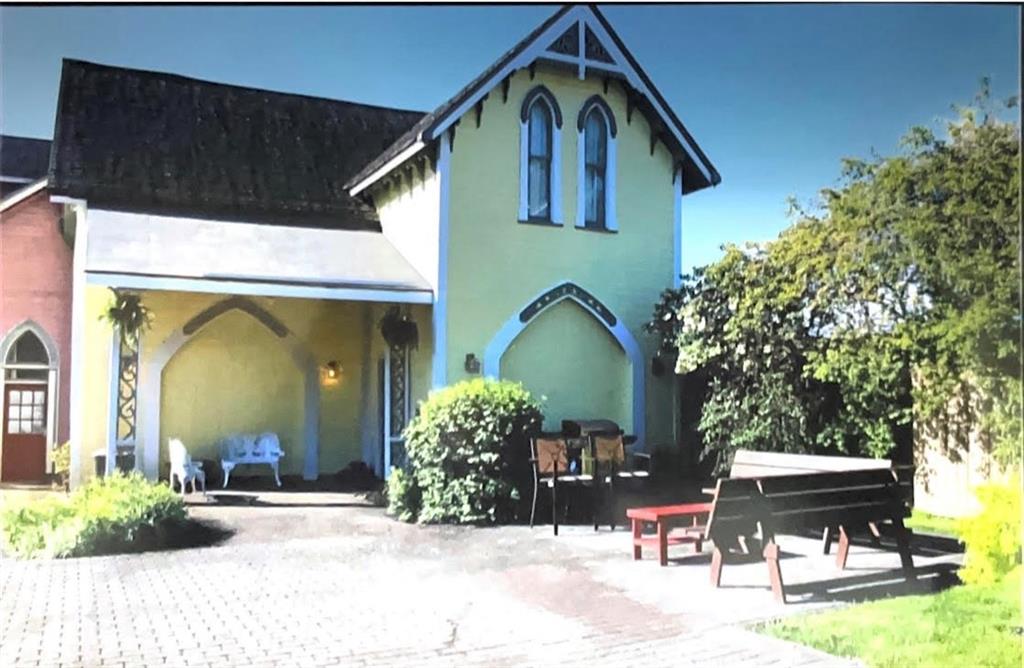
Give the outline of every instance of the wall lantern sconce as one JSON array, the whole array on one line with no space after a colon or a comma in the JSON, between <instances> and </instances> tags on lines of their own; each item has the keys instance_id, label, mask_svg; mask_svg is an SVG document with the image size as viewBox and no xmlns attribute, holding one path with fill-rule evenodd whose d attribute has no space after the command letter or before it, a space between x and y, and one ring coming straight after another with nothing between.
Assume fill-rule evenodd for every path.
<instances>
[{"instance_id":1,"label":"wall lantern sconce","mask_svg":"<svg viewBox=\"0 0 1024 668\"><path fill-rule=\"evenodd\" d=\"M481 361L472 353L468 353L465 357L464 367L466 372L472 374L478 374L481 370Z\"/></svg>"},{"instance_id":2,"label":"wall lantern sconce","mask_svg":"<svg viewBox=\"0 0 1024 668\"><path fill-rule=\"evenodd\" d=\"M329 386L336 385L340 383L343 373L343 369L339 362L333 360L326 363L321 369L321 379L323 384Z\"/></svg>"}]
</instances>

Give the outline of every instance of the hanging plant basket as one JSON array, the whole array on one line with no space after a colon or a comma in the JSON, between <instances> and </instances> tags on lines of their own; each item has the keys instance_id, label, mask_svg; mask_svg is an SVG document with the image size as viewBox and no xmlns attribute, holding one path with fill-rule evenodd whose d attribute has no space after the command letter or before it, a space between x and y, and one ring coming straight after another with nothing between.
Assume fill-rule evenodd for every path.
<instances>
[{"instance_id":1,"label":"hanging plant basket","mask_svg":"<svg viewBox=\"0 0 1024 668\"><path fill-rule=\"evenodd\" d=\"M136 293L112 290L113 294L112 302L105 312L101 315L101 319L105 320L118 330L125 339L135 341L141 332L149 328L152 318L151 311L141 302L141 296Z\"/></svg>"},{"instance_id":2,"label":"hanging plant basket","mask_svg":"<svg viewBox=\"0 0 1024 668\"><path fill-rule=\"evenodd\" d=\"M390 347L416 347L418 343L418 329L416 323L409 319L407 314L401 313L398 307L391 307L380 321L380 330L383 337Z\"/></svg>"}]
</instances>

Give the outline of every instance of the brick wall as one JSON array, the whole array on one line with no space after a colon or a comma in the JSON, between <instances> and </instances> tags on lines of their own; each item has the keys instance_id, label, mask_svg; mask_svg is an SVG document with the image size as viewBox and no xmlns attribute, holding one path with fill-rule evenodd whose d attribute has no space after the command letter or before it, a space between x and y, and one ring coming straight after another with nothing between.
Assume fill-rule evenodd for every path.
<instances>
[{"instance_id":1,"label":"brick wall","mask_svg":"<svg viewBox=\"0 0 1024 668\"><path fill-rule=\"evenodd\" d=\"M57 425L58 443L67 440L69 427L70 351L72 282L72 250L64 240L59 229L61 206L49 203L49 194L43 190L0 214L0 337L27 319L33 320L49 334L58 348L60 356Z\"/></svg>"}]
</instances>

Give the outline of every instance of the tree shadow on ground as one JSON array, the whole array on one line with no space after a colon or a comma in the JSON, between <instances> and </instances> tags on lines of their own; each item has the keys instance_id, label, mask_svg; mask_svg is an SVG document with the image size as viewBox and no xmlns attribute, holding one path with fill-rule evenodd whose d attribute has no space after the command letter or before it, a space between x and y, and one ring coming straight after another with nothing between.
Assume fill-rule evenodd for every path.
<instances>
[{"instance_id":1,"label":"tree shadow on ground","mask_svg":"<svg viewBox=\"0 0 1024 668\"><path fill-rule=\"evenodd\" d=\"M962 583L956 574L959 565L948 563L940 563L914 569L915 579L908 581L901 568L861 575L832 579L814 582L786 585L787 603L802 604L822 602L861 602L897 596L929 594L937 593Z\"/></svg>"},{"instance_id":2,"label":"tree shadow on ground","mask_svg":"<svg viewBox=\"0 0 1024 668\"><path fill-rule=\"evenodd\" d=\"M235 531L217 522L190 518L182 522L167 521L154 525L141 525L129 541L118 537L97 543L88 556L106 556L120 554L132 554L201 548L214 546L222 544L234 535Z\"/></svg>"},{"instance_id":3,"label":"tree shadow on ground","mask_svg":"<svg viewBox=\"0 0 1024 668\"><path fill-rule=\"evenodd\" d=\"M300 508L314 509L319 508L373 508L378 506L372 500L356 501L292 502L286 498L276 497L281 500L269 500L265 497L258 494L251 494L234 492L230 493L221 493L211 492L201 501L187 499L186 504L193 507L231 507Z\"/></svg>"}]
</instances>

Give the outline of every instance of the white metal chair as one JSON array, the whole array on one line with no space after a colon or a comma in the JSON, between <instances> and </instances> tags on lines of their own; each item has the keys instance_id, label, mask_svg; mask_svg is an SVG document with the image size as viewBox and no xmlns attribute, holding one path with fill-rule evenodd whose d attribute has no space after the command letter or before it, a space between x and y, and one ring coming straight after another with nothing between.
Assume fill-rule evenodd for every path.
<instances>
[{"instance_id":1,"label":"white metal chair","mask_svg":"<svg viewBox=\"0 0 1024 668\"><path fill-rule=\"evenodd\" d=\"M193 462L181 439L169 439L169 448L170 468L169 485L173 491L174 477L177 476L183 497L186 492L186 486L187 482L192 482L192 492L196 493L196 480L200 482L204 496L206 495L206 486L205 473L202 468L202 462Z\"/></svg>"}]
</instances>

